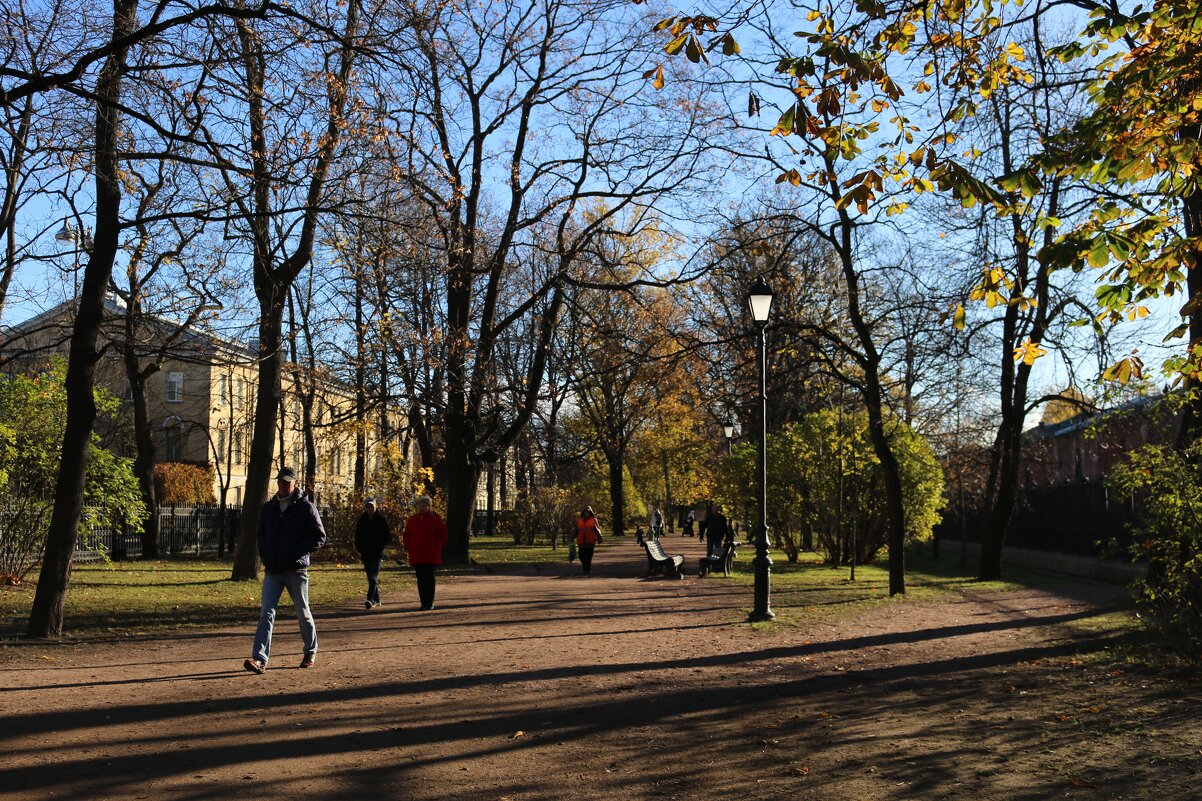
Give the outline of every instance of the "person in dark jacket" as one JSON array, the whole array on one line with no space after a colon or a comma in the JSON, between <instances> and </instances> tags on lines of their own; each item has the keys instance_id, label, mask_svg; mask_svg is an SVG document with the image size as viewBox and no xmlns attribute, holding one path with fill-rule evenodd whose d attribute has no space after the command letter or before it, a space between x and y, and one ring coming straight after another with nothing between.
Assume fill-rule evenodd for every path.
<instances>
[{"instance_id":1,"label":"person in dark jacket","mask_svg":"<svg viewBox=\"0 0 1202 801\"><path fill-rule=\"evenodd\" d=\"M258 532L258 551L264 567L260 619L254 641L252 656L244 661L244 668L250 672L264 673L268 662L275 615L283 590L288 589L299 621L304 650L300 668L313 667L318 646L316 629L308 599L308 570L311 553L323 547L326 541L326 534L317 508L297 490L297 476L294 468L282 467L277 475L277 494L261 508Z\"/></svg>"},{"instance_id":2,"label":"person in dark jacket","mask_svg":"<svg viewBox=\"0 0 1202 801\"><path fill-rule=\"evenodd\" d=\"M381 605L378 580L384 548L392 538L390 527L384 516L378 513L375 498L367 497L364 501L364 510L357 520L354 544L360 556L368 581L368 589L364 607L370 609Z\"/></svg>"},{"instance_id":3,"label":"person in dark jacket","mask_svg":"<svg viewBox=\"0 0 1202 801\"><path fill-rule=\"evenodd\" d=\"M714 551L725 543L731 536L727 520L722 513L720 505L714 504L708 519L706 529L707 557L712 556Z\"/></svg>"},{"instance_id":4,"label":"person in dark jacket","mask_svg":"<svg viewBox=\"0 0 1202 801\"><path fill-rule=\"evenodd\" d=\"M442 563L442 551L448 539L447 529L442 517L432 510L432 499L427 496L416 498L416 511L406 522L402 536L409 563L413 568L416 576L421 610L433 609L436 587L436 567Z\"/></svg>"}]
</instances>

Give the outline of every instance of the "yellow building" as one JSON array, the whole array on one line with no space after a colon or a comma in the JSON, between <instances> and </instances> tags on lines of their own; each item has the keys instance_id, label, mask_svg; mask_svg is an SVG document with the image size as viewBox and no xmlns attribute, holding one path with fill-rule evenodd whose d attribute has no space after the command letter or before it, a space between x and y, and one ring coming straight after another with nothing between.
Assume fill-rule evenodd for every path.
<instances>
[{"instance_id":1,"label":"yellow building","mask_svg":"<svg viewBox=\"0 0 1202 801\"><path fill-rule=\"evenodd\" d=\"M167 319L151 318L140 321L138 340L139 362L144 365L159 359L159 369L146 381L146 398L158 463L189 463L214 469L213 497L240 506L244 494L257 387L256 350L253 343L242 344L193 328L184 331ZM291 466L304 478L307 464L303 430L303 399L311 396L316 465L313 491L319 495L329 491L348 491L354 488L356 433L358 429L354 388L320 367L315 376L292 364L284 365L284 402L277 424L273 461ZM34 370L53 353L67 353L74 309L64 303L3 332L7 370ZM111 295L106 304L106 321L103 328L105 351L97 370L97 383L129 403L131 399L121 352L124 306ZM368 483L379 464L376 450L381 438L379 411L361 424L366 436L366 475ZM384 419L395 422L400 417L390 412ZM132 441L122 448L132 457Z\"/></svg>"}]
</instances>

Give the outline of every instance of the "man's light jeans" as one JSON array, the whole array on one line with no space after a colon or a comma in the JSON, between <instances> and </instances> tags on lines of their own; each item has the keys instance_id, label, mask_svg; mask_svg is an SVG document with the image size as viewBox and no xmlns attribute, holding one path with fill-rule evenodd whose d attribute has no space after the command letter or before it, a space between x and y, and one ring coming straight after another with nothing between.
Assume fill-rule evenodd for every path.
<instances>
[{"instance_id":1,"label":"man's light jeans","mask_svg":"<svg viewBox=\"0 0 1202 801\"><path fill-rule=\"evenodd\" d=\"M252 657L266 665L268 661L276 612L283 590L287 588L296 611L306 655L315 654L318 648L316 628L308 600L308 574L304 571L292 572L265 572L262 587L262 598L261 615L254 642Z\"/></svg>"}]
</instances>

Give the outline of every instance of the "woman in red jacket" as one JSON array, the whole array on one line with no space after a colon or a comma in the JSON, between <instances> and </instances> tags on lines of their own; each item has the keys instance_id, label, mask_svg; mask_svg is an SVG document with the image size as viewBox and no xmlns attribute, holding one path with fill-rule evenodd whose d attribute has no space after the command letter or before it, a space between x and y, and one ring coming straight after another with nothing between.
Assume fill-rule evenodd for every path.
<instances>
[{"instance_id":1,"label":"woman in red jacket","mask_svg":"<svg viewBox=\"0 0 1202 801\"><path fill-rule=\"evenodd\" d=\"M408 560L416 575L421 610L433 609L436 583L435 568L442 563L442 551L447 539L447 530L443 519L431 509L431 497L422 496L416 499L416 511L406 522L402 537Z\"/></svg>"},{"instance_id":2,"label":"woman in red jacket","mask_svg":"<svg viewBox=\"0 0 1202 801\"><path fill-rule=\"evenodd\" d=\"M590 574L592 560L596 545L602 541L600 527L590 505L583 510L577 521L577 528L576 543L584 574Z\"/></svg>"}]
</instances>

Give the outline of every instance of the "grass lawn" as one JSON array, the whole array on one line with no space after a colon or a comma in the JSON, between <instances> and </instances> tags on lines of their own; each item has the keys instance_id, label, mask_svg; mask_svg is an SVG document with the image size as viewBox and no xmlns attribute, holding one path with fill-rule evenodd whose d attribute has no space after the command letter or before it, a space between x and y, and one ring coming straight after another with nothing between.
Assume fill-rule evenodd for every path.
<instances>
[{"instance_id":1,"label":"grass lawn","mask_svg":"<svg viewBox=\"0 0 1202 801\"><path fill-rule=\"evenodd\" d=\"M231 582L229 562L179 560L147 562L115 562L110 565L79 565L74 567L65 610L64 630L72 637L105 637L159 634L188 628L246 624L257 619L259 603L259 582ZM366 586L361 564L322 563L311 569L310 602L316 606L341 603L361 598ZM0 592L0 636L11 637L22 633L33 599L34 587L33 583ZM382 577L386 589L396 589L401 582L412 583L412 575L386 563Z\"/></svg>"},{"instance_id":2,"label":"grass lawn","mask_svg":"<svg viewBox=\"0 0 1202 801\"><path fill-rule=\"evenodd\" d=\"M75 567L65 613L64 628L70 638L104 638L162 634L191 628L247 624L258 618L259 594L258 582L231 582L228 562L182 560L82 565ZM851 582L848 568L830 569L815 553L803 554L798 563L788 563L778 552L772 568L772 605L778 620L757 627L796 626L858 614L875 605L935 600L953 594L998 592L1020 586L1062 585L1073 580L1015 568L1007 569L1008 581L983 583L973 579L972 566L961 568L954 556L935 561L925 554L910 553L907 564L907 594L893 598L888 595L888 573L884 565L857 566L856 582ZM566 548L553 549L548 545L515 545L509 537L473 537L470 545L473 567L445 569L447 574L470 574L492 566L514 567L566 561ZM310 598L315 607L360 601L366 585L359 562L322 562L311 569ZM0 639L19 637L24 629L35 590L32 582L22 587L0 589ZM705 581L731 581L747 586L747 604L751 601L754 549L745 543L740 549L731 578L715 574ZM385 593L404 591L414 582L410 569L396 565L396 552L388 550L381 577ZM1107 618L1105 625L1120 628L1133 626L1133 616L1125 610Z\"/></svg>"},{"instance_id":3,"label":"grass lawn","mask_svg":"<svg viewBox=\"0 0 1202 801\"><path fill-rule=\"evenodd\" d=\"M495 536L491 537L479 536L471 538L470 549L471 556L478 566L495 565L547 564L567 560L568 551L566 546L561 544L556 550L547 544L525 545L515 545L510 537Z\"/></svg>"},{"instance_id":4,"label":"grass lawn","mask_svg":"<svg viewBox=\"0 0 1202 801\"><path fill-rule=\"evenodd\" d=\"M230 563L218 561L176 560L148 562L135 561L77 565L73 570L65 612L64 629L70 638L118 637L160 634L190 628L248 624L257 619L259 604L259 582L230 582ZM332 605L361 600L367 586L360 563L321 562L311 568L310 601L315 606ZM474 537L470 548L477 567L446 572L474 572L487 565L537 564L566 560L566 549L553 550L547 545L515 546L508 537ZM16 638L23 633L33 599L37 573L30 582L18 588L0 588L0 638ZM384 591L390 594L413 584L412 570L396 565L396 553L391 549L386 553L381 579Z\"/></svg>"},{"instance_id":5,"label":"grass lawn","mask_svg":"<svg viewBox=\"0 0 1202 801\"><path fill-rule=\"evenodd\" d=\"M890 597L887 565L883 559L877 564L856 566L856 581L851 581L849 567L830 568L816 553L803 553L795 564L787 562L781 553L772 553L771 606L777 617L772 624L755 624L759 627L808 625L816 620L829 621L860 613L873 606L894 603L911 603L944 599L952 595L1000 593L1021 587L1084 586L1085 581L1009 565L1005 569L1006 581L980 582L975 577L976 564L970 560L966 567L960 567L958 556L945 555L939 560L932 559L927 551L912 550L906 554L906 594ZM713 578L748 585L748 606L751 602L750 589L754 581L754 546L741 542L731 577L725 578L719 573ZM1138 627L1128 603L1122 603L1113 615L1092 619L1089 625L1116 630Z\"/></svg>"}]
</instances>

